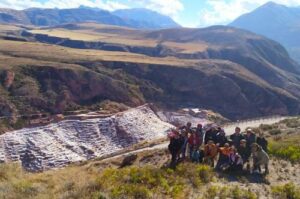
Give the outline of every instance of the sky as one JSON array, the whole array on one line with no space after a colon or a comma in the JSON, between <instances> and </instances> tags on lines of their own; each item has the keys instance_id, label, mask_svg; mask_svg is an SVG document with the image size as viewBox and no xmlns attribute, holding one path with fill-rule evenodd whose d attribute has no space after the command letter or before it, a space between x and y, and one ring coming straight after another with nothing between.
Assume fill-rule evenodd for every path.
<instances>
[{"instance_id":1,"label":"sky","mask_svg":"<svg viewBox=\"0 0 300 199\"><path fill-rule=\"evenodd\" d=\"M187 27L204 27L214 25L224 25L229 23L241 15L251 11L268 2L270 0L0 0L0 7L4 8L23 9L32 7L49 8L75 8L81 5L92 7L96 7L112 11L117 9L136 8L147 8L158 12L165 15L169 16L182 26ZM273 2L293 7L300 6L300 0L273 0Z\"/></svg>"}]
</instances>

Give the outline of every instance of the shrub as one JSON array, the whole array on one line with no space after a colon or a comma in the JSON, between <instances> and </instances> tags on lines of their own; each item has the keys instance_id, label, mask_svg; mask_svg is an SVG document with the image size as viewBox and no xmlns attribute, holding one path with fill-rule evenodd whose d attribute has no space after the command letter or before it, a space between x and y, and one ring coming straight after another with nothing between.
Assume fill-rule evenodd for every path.
<instances>
[{"instance_id":1,"label":"shrub","mask_svg":"<svg viewBox=\"0 0 300 199\"><path fill-rule=\"evenodd\" d=\"M286 183L288 184L277 186L273 186L272 189L272 193L275 198L282 199L300 199L300 187L297 186L292 183Z\"/></svg>"},{"instance_id":2,"label":"shrub","mask_svg":"<svg viewBox=\"0 0 300 199\"><path fill-rule=\"evenodd\" d=\"M282 134L282 131L279 129L273 129L269 131L268 131L270 135L277 135Z\"/></svg>"},{"instance_id":3,"label":"shrub","mask_svg":"<svg viewBox=\"0 0 300 199\"><path fill-rule=\"evenodd\" d=\"M191 186L194 188L199 188L203 184L209 182L213 179L214 175L213 169L206 165L200 165L188 163L178 165L175 171L165 168L161 169L150 166L142 167L131 167L119 169L106 169L97 181L100 183L100 187L104 190L113 198L117 198L122 196L126 196L130 198L145 198L162 197L181 198L188 194L187 190Z\"/></svg>"},{"instance_id":4,"label":"shrub","mask_svg":"<svg viewBox=\"0 0 300 199\"><path fill-rule=\"evenodd\" d=\"M242 189L237 186L226 186L222 187L218 186L210 186L207 190L205 194L205 198L210 199L220 198L221 199L231 198L238 199L257 199L258 197L255 193L250 191L251 190L243 189Z\"/></svg>"},{"instance_id":5,"label":"shrub","mask_svg":"<svg viewBox=\"0 0 300 199\"><path fill-rule=\"evenodd\" d=\"M300 118L294 118L290 119L286 119L281 122L285 124L286 124L287 127L291 128L295 128L300 127Z\"/></svg>"},{"instance_id":6,"label":"shrub","mask_svg":"<svg viewBox=\"0 0 300 199\"><path fill-rule=\"evenodd\" d=\"M300 162L300 146L296 144L291 144L287 145L287 144L283 142L281 144L280 142L278 143L271 142L269 146L269 152L270 154L275 156L276 157L282 158L290 161L293 163Z\"/></svg>"},{"instance_id":7,"label":"shrub","mask_svg":"<svg viewBox=\"0 0 300 199\"><path fill-rule=\"evenodd\" d=\"M261 130L266 131L273 129L273 126L271 125L265 124L261 124L259 127Z\"/></svg>"}]
</instances>

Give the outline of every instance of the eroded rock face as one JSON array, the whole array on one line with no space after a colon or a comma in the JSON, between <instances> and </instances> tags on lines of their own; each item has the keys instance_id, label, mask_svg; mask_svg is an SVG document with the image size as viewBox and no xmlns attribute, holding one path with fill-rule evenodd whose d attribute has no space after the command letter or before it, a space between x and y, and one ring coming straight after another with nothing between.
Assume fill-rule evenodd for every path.
<instances>
[{"instance_id":1,"label":"eroded rock face","mask_svg":"<svg viewBox=\"0 0 300 199\"><path fill-rule=\"evenodd\" d=\"M0 136L0 162L7 162L20 161L25 169L32 171L39 171L48 169L61 167L73 162L81 161L103 156L116 152L132 145L142 140L150 140L164 136L172 125L161 121L149 107L146 105L120 113L107 118L100 118L81 121L75 120L68 120L42 127L24 129L7 133Z\"/></svg>"},{"instance_id":2,"label":"eroded rock face","mask_svg":"<svg viewBox=\"0 0 300 199\"><path fill-rule=\"evenodd\" d=\"M14 81L15 75L15 73L10 71L5 71L3 83L3 85L6 89L10 88Z\"/></svg>"}]
</instances>

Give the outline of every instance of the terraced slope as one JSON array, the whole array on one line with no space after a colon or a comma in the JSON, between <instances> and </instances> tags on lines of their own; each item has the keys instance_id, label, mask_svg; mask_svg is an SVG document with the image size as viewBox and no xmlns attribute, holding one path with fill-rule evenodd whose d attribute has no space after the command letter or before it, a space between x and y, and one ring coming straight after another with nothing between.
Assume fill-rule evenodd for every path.
<instances>
[{"instance_id":1,"label":"terraced slope","mask_svg":"<svg viewBox=\"0 0 300 199\"><path fill-rule=\"evenodd\" d=\"M108 155L126 148L144 140L150 141L156 139L166 136L166 132L173 126L160 120L148 106L142 106L137 108L122 112L107 118L91 119L81 121L75 120L68 120L48 125L43 127L29 128L7 133L0 136L0 162L9 162L20 161L25 169L32 171L38 171L53 168L61 167L71 163Z\"/></svg>"}]
</instances>

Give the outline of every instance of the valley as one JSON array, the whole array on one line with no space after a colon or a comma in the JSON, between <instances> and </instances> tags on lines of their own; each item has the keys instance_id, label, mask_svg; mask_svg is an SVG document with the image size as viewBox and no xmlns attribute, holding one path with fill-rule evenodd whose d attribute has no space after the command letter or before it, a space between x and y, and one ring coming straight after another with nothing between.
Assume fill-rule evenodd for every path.
<instances>
[{"instance_id":1,"label":"valley","mask_svg":"<svg viewBox=\"0 0 300 199\"><path fill-rule=\"evenodd\" d=\"M276 43L260 36L237 29L219 26L202 29L170 29L154 31L142 30L90 23L60 25L56 27L43 28L7 25L2 25L0 33L0 60L2 84L0 88L1 95L0 106L7 108L1 110L1 116L9 118L2 123L2 129L10 129L25 125L28 118L17 119L20 113L35 114L59 114L84 109L93 111L105 107L111 107L107 104L119 104L120 109L137 106L147 103L153 103L160 108L174 110L186 107L208 109L217 112L230 119L241 119L269 115L276 115L299 114L300 85L300 66L289 58L283 47ZM225 38L221 40L215 38Z\"/></svg>"},{"instance_id":2,"label":"valley","mask_svg":"<svg viewBox=\"0 0 300 199\"><path fill-rule=\"evenodd\" d=\"M18 3L0 3L0 26L0 199L17 199L21 198L40 199L56 198L65 199L125 199L169 198L212 199L223 198L246 199L299 199L300 193L300 131L300 73L298 31L299 7L289 7L270 2L247 14L241 16L227 26L217 25L201 28L182 27L179 23L180 13L187 9L178 1L172 1L172 9L166 9L166 1L149 1L149 5L137 8L148 1L130 1L123 5L117 1L86 1L77 8L68 6L77 2L56 2L55 8L46 0L33 9ZM253 6L243 1L239 6ZM207 19L199 24L206 24L212 19ZM221 2L214 2L210 6L217 6ZM181 150L187 146L188 150Z\"/></svg>"}]
</instances>

